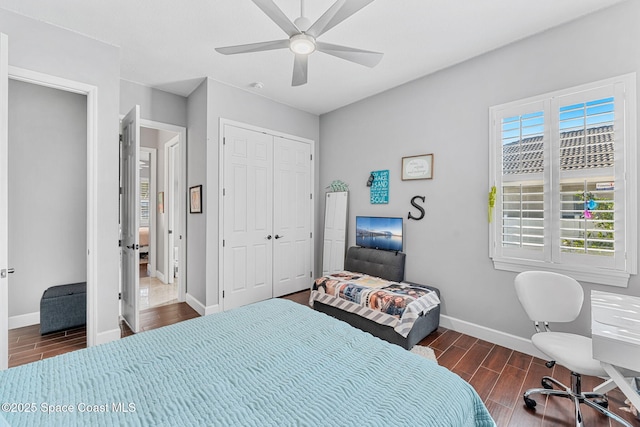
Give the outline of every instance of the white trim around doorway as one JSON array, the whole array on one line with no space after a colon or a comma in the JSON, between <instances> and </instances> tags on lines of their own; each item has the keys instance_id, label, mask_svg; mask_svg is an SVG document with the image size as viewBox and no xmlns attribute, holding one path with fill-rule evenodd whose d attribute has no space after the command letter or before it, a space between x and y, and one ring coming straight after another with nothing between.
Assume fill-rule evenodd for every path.
<instances>
[{"instance_id":1,"label":"white trim around doorway","mask_svg":"<svg viewBox=\"0 0 640 427\"><path fill-rule=\"evenodd\" d=\"M87 113L87 275L86 279L87 285L87 309L86 338L88 347L101 343L103 339L99 340L97 331L98 317L97 289L98 285L97 269L98 261L97 237L98 227L98 178L97 174L98 168L97 150L98 146L98 87L91 85L9 65L8 74L10 79L84 95L86 95Z\"/></svg>"},{"instance_id":2,"label":"white trim around doorway","mask_svg":"<svg viewBox=\"0 0 640 427\"><path fill-rule=\"evenodd\" d=\"M179 302L184 302L186 299L187 279L186 274L187 257L186 248L186 199L187 165L186 161L187 157L187 132L185 127L164 123L146 119L140 119L140 126L160 130L173 132L178 134L181 160L180 177L180 191L184 196L179 197L181 214L178 229L176 234L183 237L179 242L180 260L179 258L180 267L178 270L178 293L177 298ZM156 258L160 256L167 258L166 245L164 254L156 254ZM165 172L165 193L167 188L167 177ZM165 242L168 242L168 231L165 235ZM158 165L166 168L166 154L165 156L165 165ZM166 273L164 278L158 278L166 281ZM165 155L167 149L165 143Z\"/></svg>"}]
</instances>

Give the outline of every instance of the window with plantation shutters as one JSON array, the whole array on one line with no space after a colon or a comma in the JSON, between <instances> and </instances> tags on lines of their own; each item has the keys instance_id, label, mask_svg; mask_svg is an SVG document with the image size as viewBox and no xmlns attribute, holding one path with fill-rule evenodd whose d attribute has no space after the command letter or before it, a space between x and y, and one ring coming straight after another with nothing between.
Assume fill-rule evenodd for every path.
<instances>
[{"instance_id":1,"label":"window with plantation shutters","mask_svg":"<svg viewBox=\"0 0 640 427\"><path fill-rule=\"evenodd\" d=\"M149 226L150 218L150 184L148 178L141 178L140 183L140 226Z\"/></svg>"},{"instance_id":2,"label":"window with plantation shutters","mask_svg":"<svg viewBox=\"0 0 640 427\"><path fill-rule=\"evenodd\" d=\"M624 76L497 106L490 107L490 181L497 191L490 226L490 254L496 268L511 271L539 269L564 273L585 281L626 287L630 274L636 274L637 265L636 164L635 73Z\"/></svg>"}]
</instances>

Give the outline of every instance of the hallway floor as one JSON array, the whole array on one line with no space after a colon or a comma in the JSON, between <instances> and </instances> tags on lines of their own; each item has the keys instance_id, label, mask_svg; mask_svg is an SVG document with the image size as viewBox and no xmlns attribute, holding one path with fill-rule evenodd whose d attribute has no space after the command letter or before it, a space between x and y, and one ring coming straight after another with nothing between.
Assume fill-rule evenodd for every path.
<instances>
[{"instance_id":1,"label":"hallway floor","mask_svg":"<svg viewBox=\"0 0 640 427\"><path fill-rule=\"evenodd\" d=\"M146 269L146 264L140 264L140 279L139 286L140 292L139 309L144 310L153 307L176 303L177 302L178 288L177 280L172 284L166 284L157 278L148 276Z\"/></svg>"}]
</instances>

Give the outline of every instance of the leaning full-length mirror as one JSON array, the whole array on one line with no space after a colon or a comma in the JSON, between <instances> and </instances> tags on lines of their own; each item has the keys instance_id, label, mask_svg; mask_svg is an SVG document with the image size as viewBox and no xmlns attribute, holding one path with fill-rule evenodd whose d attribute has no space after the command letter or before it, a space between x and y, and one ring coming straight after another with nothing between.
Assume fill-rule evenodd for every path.
<instances>
[{"instance_id":1,"label":"leaning full-length mirror","mask_svg":"<svg viewBox=\"0 0 640 427\"><path fill-rule=\"evenodd\" d=\"M347 239L346 240L348 213L348 192L330 192L326 193L325 202L325 208L323 244L323 276L335 272L340 271L344 269L344 263Z\"/></svg>"}]
</instances>

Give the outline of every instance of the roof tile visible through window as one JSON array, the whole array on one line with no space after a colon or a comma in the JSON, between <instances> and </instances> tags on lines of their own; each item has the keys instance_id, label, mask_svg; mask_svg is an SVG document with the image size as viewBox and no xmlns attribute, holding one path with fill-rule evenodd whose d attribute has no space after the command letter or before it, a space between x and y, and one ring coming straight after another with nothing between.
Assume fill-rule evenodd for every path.
<instances>
[{"instance_id":1,"label":"roof tile visible through window","mask_svg":"<svg viewBox=\"0 0 640 427\"><path fill-rule=\"evenodd\" d=\"M561 170L574 170L609 167L614 165L613 125L607 125L588 129L585 144L584 130L564 132L560 134L561 154ZM530 137L503 146L503 175L527 173L539 173L543 171L543 136Z\"/></svg>"}]
</instances>

